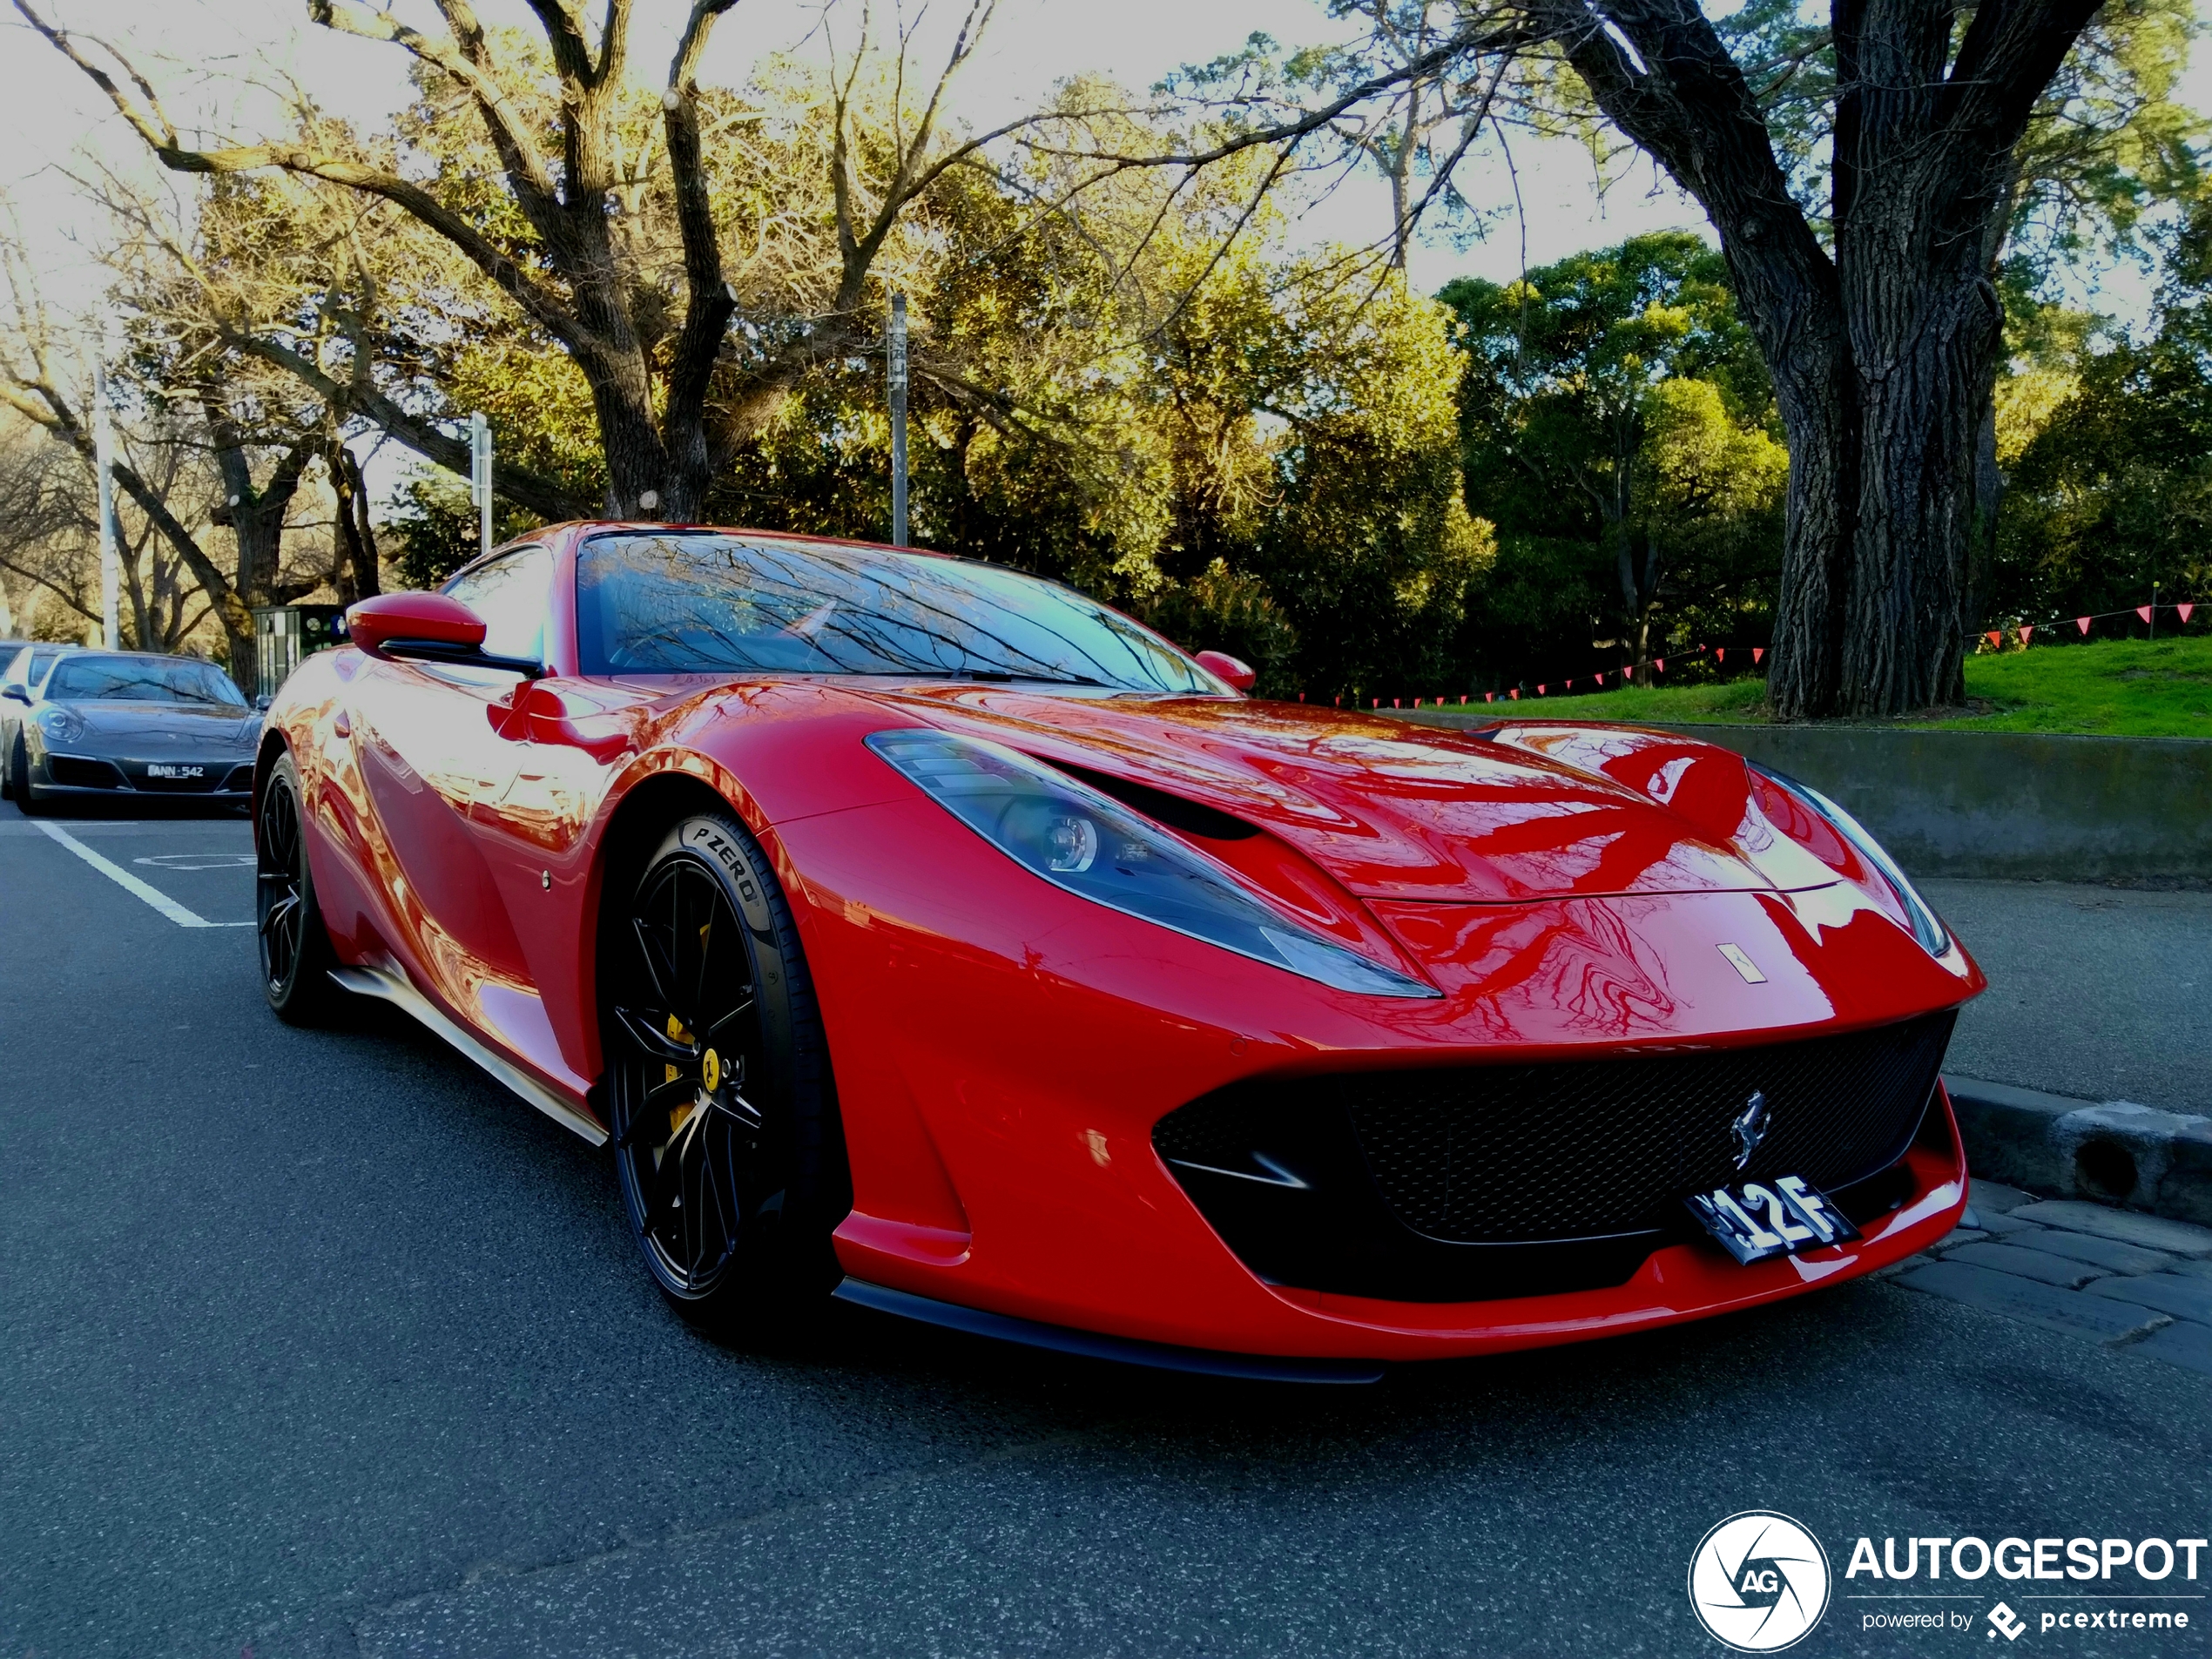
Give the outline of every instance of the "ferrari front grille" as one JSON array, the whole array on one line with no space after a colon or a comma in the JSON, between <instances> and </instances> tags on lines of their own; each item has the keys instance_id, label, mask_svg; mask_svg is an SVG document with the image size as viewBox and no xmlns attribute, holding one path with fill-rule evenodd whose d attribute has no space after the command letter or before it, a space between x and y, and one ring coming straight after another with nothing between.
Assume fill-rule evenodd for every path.
<instances>
[{"instance_id":1,"label":"ferrari front grille","mask_svg":"<svg viewBox=\"0 0 2212 1659\"><path fill-rule=\"evenodd\" d=\"M1430 1237L1459 1241L1515 1241L1621 1232L1669 1216L1683 1194L1740 1179L1797 1174L1823 1191L1846 1185L1893 1162L1912 1136L1933 1086L1955 1015L1950 1011L1899 1025L1844 1035L1699 1055L1359 1076L1314 1082L1342 1100L1385 1201L1410 1227ZM1754 1093L1765 1096L1770 1128L1739 1173L1732 1126Z\"/></svg>"},{"instance_id":2,"label":"ferrari front grille","mask_svg":"<svg viewBox=\"0 0 2212 1659\"><path fill-rule=\"evenodd\" d=\"M1518 1294L1621 1281L1660 1243L1684 1228L1683 1196L1733 1181L1797 1174L1825 1192L1854 1186L1896 1164L1920 1126L1956 1016L1949 1010L1872 1030L1733 1049L1533 1064L1501 1064L1246 1080L1189 1103L1155 1125L1155 1148L1231 1249L1264 1277L1306 1287L1421 1300ZM1766 1131L1746 1157L1734 1127L1755 1094L1764 1096Z\"/></svg>"}]
</instances>

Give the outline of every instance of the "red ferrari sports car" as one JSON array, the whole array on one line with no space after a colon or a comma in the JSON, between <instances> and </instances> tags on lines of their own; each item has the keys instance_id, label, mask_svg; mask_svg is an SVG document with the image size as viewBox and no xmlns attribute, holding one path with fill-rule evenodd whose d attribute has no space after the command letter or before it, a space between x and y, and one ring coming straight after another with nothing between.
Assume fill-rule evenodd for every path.
<instances>
[{"instance_id":1,"label":"red ferrari sports car","mask_svg":"<svg viewBox=\"0 0 2212 1659\"><path fill-rule=\"evenodd\" d=\"M1559 1343L1735 1310L1848 1278L1920 1250L1952 1228L1966 1199L1963 1155L1938 1071L1958 1006L1984 988L1979 969L1865 831L1820 794L1710 745L1649 729L1514 718L1466 732L1245 697L1251 671L1212 652L1196 658L1070 589L983 563L776 533L590 523L555 528L480 559L436 594L390 594L352 609L349 645L305 661L271 709L254 777L262 968L277 1013L305 1020L346 991L393 1000L560 1123L612 1150L631 1224L655 1280L689 1317L742 1328L828 1296L1029 1342L1234 1374L1354 1379L1396 1361Z\"/></svg>"}]
</instances>

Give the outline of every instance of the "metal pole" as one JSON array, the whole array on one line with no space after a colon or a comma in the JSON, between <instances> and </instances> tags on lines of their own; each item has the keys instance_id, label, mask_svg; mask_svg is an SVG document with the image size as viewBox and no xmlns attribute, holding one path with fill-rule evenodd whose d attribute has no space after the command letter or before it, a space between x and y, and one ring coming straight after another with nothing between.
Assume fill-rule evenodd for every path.
<instances>
[{"instance_id":1,"label":"metal pole","mask_svg":"<svg viewBox=\"0 0 2212 1659\"><path fill-rule=\"evenodd\" d=\"M2148 622L2150 641L2155 643L2155 616L2158 602L2157 598L2160 584L2157 581L2154 580L2151 585L2151 604Z\"/></svg>"},{"instance_id":2,"label":"metal pole","mask_svg":"<svg viewBox=\"0 0 2212 1659\"><path fill-rule=\"evenodd\" d=\"M908 386L907 304L904 293L893 293L887 347L888 395L892 435L892 545L907 546L907 414Z\"/></svg>"},{"instance_id":3,"label":"metal pole","mask_svg":"<svg viewBox=\"0 0 2212 1659\"><path fill-rule=\"evenodd\" d=\"M105 341L96 359L96 382L94 409L104 637L106 650L119 649L119 565L115 525L112 481L113 461Z\"/></svg>"},{"instance_id":4,"label":"metal pole","mask_svg":"<svg viewBox=\"0 0 2212 1659\"><path fill-rule=\"evenodd\" d=\"M471 497L479 515L480 556L491 550L493 533L493 441L487 419L481 410L471 414L469 428L471 455Z\"/></svg>"}]
</instances>

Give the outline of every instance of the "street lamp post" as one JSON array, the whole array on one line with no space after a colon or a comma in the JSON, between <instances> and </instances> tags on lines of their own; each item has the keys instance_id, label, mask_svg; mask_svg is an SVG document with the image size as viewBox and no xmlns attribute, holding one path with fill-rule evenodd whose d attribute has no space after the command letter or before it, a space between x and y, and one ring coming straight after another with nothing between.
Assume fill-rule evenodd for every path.
<instances>
[{"instance_id":1,"label":"street lamp post","mask_svg":"<svg viewBox=\"0 0 2212 1659\"><path fill-rule=\"evenodd\" d=\"M471 501L479 516L480 556L489 551L492 544L494 443L486 417L481 410L471 414L469 424L471 471L470 475Z\"/></svg>"},{"instance_id":2,"label":"street lamp post","mask_svg":"<svg viewBox=\"0 0 2212 1659\"><path fill-rule=\"evenodd\" d=\"M901 547L907 545L907 410L908 388L907 303L903 293L892 295L887 347L887 385L892 439L892 545Z\"/></svg>"}]
</instances>

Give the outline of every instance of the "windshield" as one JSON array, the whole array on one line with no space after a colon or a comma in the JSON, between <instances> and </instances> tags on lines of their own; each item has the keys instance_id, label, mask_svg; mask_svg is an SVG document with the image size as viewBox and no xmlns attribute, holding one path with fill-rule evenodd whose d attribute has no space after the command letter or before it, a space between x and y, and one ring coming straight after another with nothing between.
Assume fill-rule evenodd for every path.
<instances>
[{"instance_id":1,"label":"windshield","mask_svg":"<svg viewBox=\"0 0 2212 1659\"><path fill-rule=\"evenodd\" d=\"M244 711L246 701L226 673L210 664L188 659L95 658L66 658L54 669L44 693L49 700L123 701L219 705Z\"/></svg>"},{"instance_id":2,"label":"windshield","mask_svg":"<svg viewBox=\"0 0 2212 1659\"><path fill-rule=\"evenodd\" d=\"M587 674L770 671L1053 682L1168 693L1213 692L1219 689L1177 651L1127 618L1064 587L997 567L873 549L716 534L600 536L582 548L577 569L580 667Z\"/></svg>"}]
</instances>

